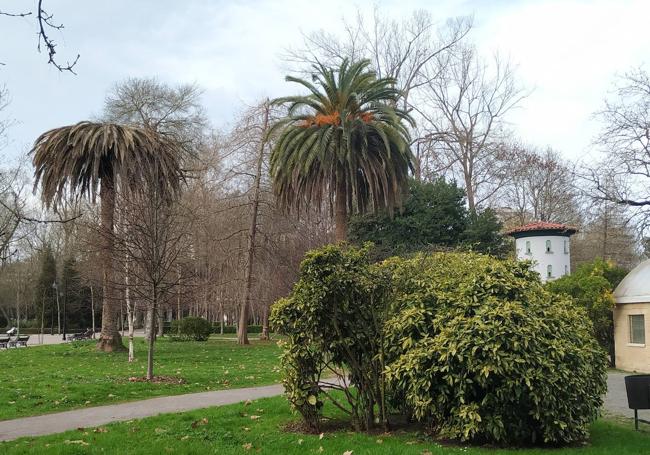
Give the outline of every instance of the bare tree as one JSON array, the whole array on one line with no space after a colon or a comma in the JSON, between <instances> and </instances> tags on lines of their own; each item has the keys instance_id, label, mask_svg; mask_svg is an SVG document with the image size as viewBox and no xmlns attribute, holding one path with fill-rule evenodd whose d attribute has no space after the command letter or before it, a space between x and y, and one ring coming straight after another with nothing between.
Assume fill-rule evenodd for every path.
<instances>
[{"instance_id":1,"label":"bare tree","mask_svg":"<svg viewBox=\"0 0 650 455\"><path fill-rule=\"evenodd\" d=\"M431 77L421 92L420 101L416 108L421 117L420 126L427 132L423 140L428 142L427 154L421 156L421 166L435 175L449 174L464 184L467 195L469 209L473 211L492 198L508 179L507 165L508 155L505 145L507 134L506 115L523 100L527 93L517 84L513 65L495 55L491 65L482 59L473 46L465 45L453 52L442 55L429 65L429 71L436 76Z\"/></svg>"},{"instance_id":2,"label":"bare tree","mask_svg":"<svg viewBox=\"0 0 650 455\"><path fill-rule=\"evenodd\" d=\"M34 11L27 11L11 12L0 10L0 17L18 18L35 17L38 38L37 47L39 54L44 48L48 55L48 63L61 72L69 72L76 75L74 69L80 59L80 53L73 60L62 63L56 58L57 50L56 51L57 43L51 38L50 33L63 30L65 25L54 21L54 16L46 11L43 4L43 0L38 0L36 10ZM1 61L0 65L5 65Z\"/></svg>"},{"instance_id":3,"label":"bare tree","mask_svg":"<svg viewBox=\"0 0 650 455\"><path fill-rule=\"evenodd\" d=\"M604 159L599 163L584 170L583 176L591 186L591 195L595 200L612 202L629 208L638 222L642 231L646 230L650 221L650 77L644 69L634 69L619 79L612 97L605 101L604 108L594 115L603 124L600 133L594 140L594 145L604 152Z\"/></svg>"},{"instance_id":4,"label":"bare tree","mask_svg":"<svg viewBox=\"0 0 650 455\"><path fill-rule=\"evenodd\" d=\"M203 143L205 131L208 125L204 110L200 102L202 92L200 88L193 84L182 84L175 86L162 83L154 78L130 78L114 85L106 97L103 115L104 120L120 123L136 125L151 129L172 139L183 148L185 161L192 157Z\"/></svg>"},{"instance_id":5,"label":"bare tree","mask_svg":"<svg viewBox=\"0 0 650 455\"><path fill-rule=\"evenodd\" d=\"M155 185L150 185L150 191L141 195L128 195L129 203L123 205L124 223L128 236L119 242L124 253L126 274L132 281L127 282L126 290L144 304L147 310L148 332L147 380L153 380L154 345L156 337L155 328L162 306L174 296L172 290L178 285L177 262L182 253L188 246L192 219L181 205L165 198L156 189Z\"/></svg>"},{"instance_id":6,"label":"bare tree","mask_svg":"<svg viewBox=\"0 0 650 455\"><path fill-rule=\"evenodd\" d=\"M257 155L252 193L250 224L247 242L246 260L244 298L243 296L238 329L238 344L249 344L247 333L248 329L249 310L253 281L253 271L257 233L258 229L258 217L261 194L262 167L264 160L265 152L268 142L268 137L270 110L271 109L269 100L266 100L261 107L262 115L262 122L257 128L256 138L258 143L257 150ZM257 125L250 125L254 127Z\"/></svg>"},{"instance_id":7,"label":"bare tree","mask_svg":"<svg viewBox=\"0 0 650 455\"><path fill-rule=\"evenodd\" d=\"M469 17L460 17L437 23L427 10L414 10L410 16L397 20L383 13L379 7L375 7L371 15L364 15L359 8L353 22L343 16L342 20L344 31L342 37L323 30L304 35L304 45L300 48L287 50L285 57L286 61L303 69L319 62L329 66L339 66L344 59L355 61L368 58L379 77L387 77L395 79L402 95L403 109L408 110L411 106L411 94L426 85L432 75L427 70L427 65L446 53L453 51L471 30L473 19Z\"/></svg>"},{"instance_id":8,"label":"bare tree","mask_svg":"<svg viewBox=\"0 0 650 455\"><path fill-rule=\"evenodd\" d=\"M534 221L543 221L576 224L580 223L579 191L575 186L575 177L572 165L562 159L560 155L550 148L539 150L534 147L515 144L508 147L511 165L506 169L509 174L508 184L499 192L499 199L502 205L507 205L513 219L505 222L511 221L519 225Z\"/></svg>"}]
</instances>

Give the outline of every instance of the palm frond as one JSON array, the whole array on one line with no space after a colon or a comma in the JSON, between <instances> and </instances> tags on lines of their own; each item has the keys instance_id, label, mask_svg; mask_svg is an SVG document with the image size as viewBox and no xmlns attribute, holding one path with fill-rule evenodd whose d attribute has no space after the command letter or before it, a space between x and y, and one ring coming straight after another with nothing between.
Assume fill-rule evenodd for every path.
<instances>
[{"instance_id":1,"label":"palm frond","mask_svg":"<svg viewBox=\"0 0 650 455\"><path fill-rule=\"evenodd\" d=\"M179 151L174 143L152 131L140 128L109 123L80 122L76 124L50 130L41 135L35 142L31 152L35 173L35 190L40 184L42 198L47 207L56 206L68 195L87 197L95 202L101 183L108 180L114 185L119 184L122 189L129 191L147 191L147 186L155 186L155 190L170 198L180 191L183 177L179 162Z\"/></svg>"}]
</instances>

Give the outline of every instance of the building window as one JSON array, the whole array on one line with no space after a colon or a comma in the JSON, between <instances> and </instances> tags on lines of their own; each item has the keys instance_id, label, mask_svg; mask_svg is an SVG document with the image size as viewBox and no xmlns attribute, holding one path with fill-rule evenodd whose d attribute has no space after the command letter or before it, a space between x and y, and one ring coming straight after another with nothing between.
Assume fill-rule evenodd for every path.
<instances>
[{"instance_id":1,"label":"building window","mask_svg":"<svg viewBox=\"0 0 650 455\"><path fill-rule=\"evenodd\" d=\"M532 254L531 249L531 243L530 241L526 241L525 246L525 253L529 255Z\"/></svg>"},{"instance_id":2,"label":"building window","mask_svg":"<svg viewBox=\"0 0 650 455\"><path fill-rule=\"evenodd\" d=\"M551 240L546 240L546 253L552 253L551 242Z\"/></svg>"},{"instance_id":3,"label":"building window","mask_svg":"<svg viewBox=\"0 0 650 455\"><path fill-rule=\"evenodd\" d=\"M630 344L645 344L645 328L644 315L640 315L629 315L630 337Z\"/></svg>"},{"instance_id":4,"label":"building window","mask_svg":"<svg viewBox=\"0 0 650 455\"><path fill-rule=\"evenodd\" d=\"M564 268L564 274L567 275L569 274L569 269L568 265L565 265Z\"/></svg>"},{"instance_id":5,"label":"building window","mask_svg":"<svg viewBox=\"0 0 650 455\"><path fill-rule=\"evenodd\" d=\"M564 240L564 253L567 254L569 253L569 245L568 240Z\"/></svg>"},{"instance_id":6,"label":"building window","mask_svg":"<svg viewBox=\"0 0 650 455\"><path fill-rule=\"evenodd\" d=\"M548 265L547 268L547 278L552 278L552 265Z\"/></svg>"}]
</instances>

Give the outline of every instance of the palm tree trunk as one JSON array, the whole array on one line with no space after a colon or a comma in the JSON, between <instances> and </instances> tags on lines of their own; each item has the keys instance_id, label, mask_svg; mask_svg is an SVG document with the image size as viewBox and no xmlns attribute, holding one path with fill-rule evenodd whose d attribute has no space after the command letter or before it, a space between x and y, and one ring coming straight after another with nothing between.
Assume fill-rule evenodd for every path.
<instances>
[{"instance_id":1,"label":"palm tree trunk","mask_svg":"<svg viewBox=\"0 0 650 455\"><path fill-rule=\"evenodd\" d=\"M339 180L336 185L335 204L335 242L345 242L347 239L347 199L345 182L343 180Z\"/></svg>"},{"instance_id":2,"label":"palm tree trunk","mask_svg":"<svg viewBox=\"0 0 650 455\"><path fill-rule=\"evenodd\" d=\"M113 279L114 227L115 195L114 182L108 178L104 178L101 183L100 193L101 205L100 213L102 234L101 239L102 247L100 252L102 265L102 290L103 294L102 309L102 326L99 340L97 346L97 350L109 352L126 350L118 330L117 313L116 309L119 302L115 295Z\"/></svg>"}]
</instances>

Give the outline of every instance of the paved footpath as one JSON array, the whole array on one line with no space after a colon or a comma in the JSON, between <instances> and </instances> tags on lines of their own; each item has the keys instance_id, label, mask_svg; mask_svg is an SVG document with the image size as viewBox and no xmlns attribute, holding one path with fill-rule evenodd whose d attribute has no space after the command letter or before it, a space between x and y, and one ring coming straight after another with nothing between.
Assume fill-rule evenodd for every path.
<instances>
[{"instance_id":1,"label":"paved footpath","mask_svg":"<svg viewBox=\"0 0 650 455\"><path fill-rule=\"evenodd\" d=\"M634 411L628 408L627 398L624 380L624 377L634 373L627 373L616 371L610 371L608 374L608 390L604 402L604 410L609 414L613 414L633 418L634 416ZM639 418L650 422L650 410L638 410Z\"/></svg>"},{"instance_id":2,"label":"paved footpath","mask_svg":"<svg viewBox=\"0 0 650 455\"><path fill-rule=\"evenodd\" d=\"M145 400L68 411L64 412L4 421L0 421L0 442L27 436L38 436L62 432L82 427L94 427L118 421L124 421L153 416L160 414L181 412L279 395L283 392L282 385L277 385L206 392L154 398ZM633 417L633 411L628 408L624 380L625 373L611 371L608 375L608 391L604 401L605 413ZM650 411L639 411L639 418L650 421Z\"/></svg>"},{"instance_id":3,"label":"paved footpath","mask_svg":"<svg viewBox=\"0 0 650 455\"><path fill-rule=\"evenodd\" d=\"M124 421L153 416L165 413L175 413L215 406L230 404L255 399L275 396L283 393L283 387L279 385L234 389L161 397L126 403L73 410L64 412L4 421L0 421L0 441L6 441L27 436L38 436L62 432L82 427L94 427L118 421Z\"/></svg>"}]
</instances>

